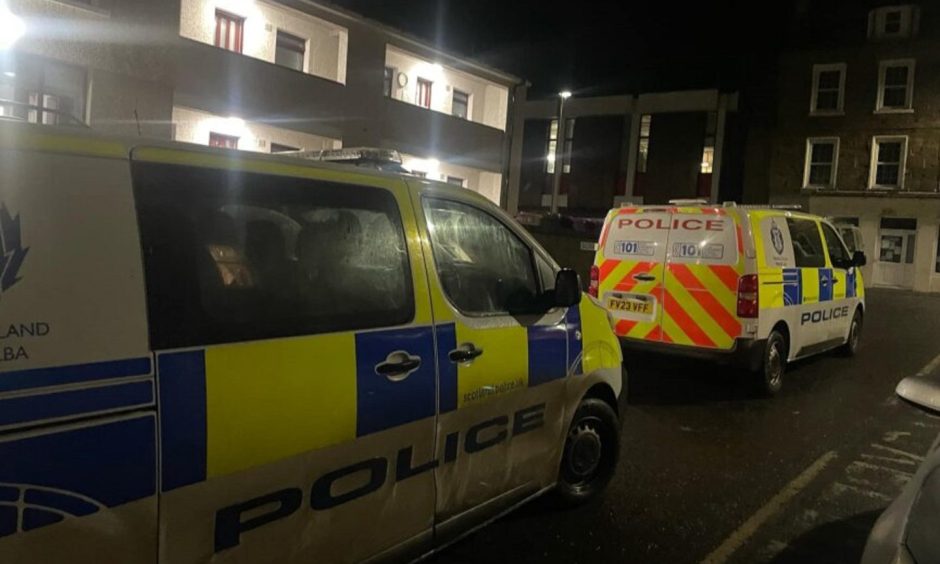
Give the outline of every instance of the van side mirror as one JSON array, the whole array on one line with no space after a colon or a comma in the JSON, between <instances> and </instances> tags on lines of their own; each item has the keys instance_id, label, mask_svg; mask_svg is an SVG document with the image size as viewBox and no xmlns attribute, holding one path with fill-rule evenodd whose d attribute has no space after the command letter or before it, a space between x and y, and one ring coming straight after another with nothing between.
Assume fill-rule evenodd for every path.
<instances>
[{"instance_id":1,"label":"van side mirror","mask_svg":"<svg viewBox=\"0 0 940 564\"><path fill-rule=\"evenodd\" d=\"M579 304L582 297L580 279L577 273L573 270L569 268L562 268L556 275L554 293L554 306L559 307L570 307Z\"/></svg>"},{"instance_id":2,"label":"van side mirror","mask_svg":"<svg viewBox=\"0 0 940 564\"><path fill-rule=\"evenodd\" d=\"M867 259L865 255L862 251L857 250L853 252L852 259L852 265L858 267L866 265Z\"/></svg>"},{"instance_id":3,"label":"van side mirror","mask_svg":"<svg viewBox=\"0 0 940 564\"><path fill-rule=\"evenodd\" d=\"M909 376L900 381L896 388L896 394L906 401L928 413L936 415L940 412L940 383L937 379L924 376Z\"/></svg>"}]
</instances>

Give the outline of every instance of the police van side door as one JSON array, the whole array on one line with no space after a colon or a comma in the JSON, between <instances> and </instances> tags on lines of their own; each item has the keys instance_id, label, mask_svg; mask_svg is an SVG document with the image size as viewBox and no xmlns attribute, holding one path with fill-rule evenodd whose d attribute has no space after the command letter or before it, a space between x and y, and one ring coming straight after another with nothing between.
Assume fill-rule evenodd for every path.
<instances>
[{"instance_id":1,"label":"police van side door","mask_svg":"<svg viewBox=\"0 0 940 564\"><path fill-rule=\"evenodd\" d=\"M601 246L604 258L598 266L600 283L597 297L615 320L614 330L617 336L655 342L669 340L662 330L664 300L665 266L668 240L672 214L665 208L624 208L617 211L608 224Z\"/></svg>"},{"instance_id":2,"label":"police van side door","mask_svg":"<svg viewBox=\"0 0 940 564\"><path fill-rule=\"evenodd\" d=\"M818 221L814 219L802 217L786 217L796 268L800 304L798 310L800 315L795 336L791 336L791 356L800 356L813 353L823 349L828 338L828 310L831 306L833 285L832 270L827 267L826 254Z\"/></svg>"},{"instance_id":3,"label":"police van side door","mask_svg":"<svg viewBox=\"0 0 940 564\"><path fill-rule=\"evenodd\" d=\"M522 232L517 232L497 208L473 198L462 198L452 193L440 194L428 189L417 203L425 217L428 233L425 253L430 279L438 348L439 394L437 493L437 537L445 540L556 480L557 466L550 463L561 446L568 336L565 309L544 307L540 299L543 289L535 262L537 253Z\"/></svg>"},{"instance_id":4,"label":"police van side door","mask_svg":"<svg viewBox=\"0 0 940 564\"><path fill-rule=\"evenodd\" d=\"M434 513L434 486L429 464L435 429L435 358L426 280L411 207L404 186L396 181L204 154L147 148L135 150L135 188L145 258L152 345L157 352L161 456L160 555L161 562L357 562L409 542L416 548L430 539ZM261 168L284 176L252 172Z\"/></svg>"},{"instance_id":5,"label":"police van side door","mask_svg":"<svg viewBox=\"0 0 940 564\"><path fill-rule=\"evenodd\" d=\"M828 259L828 267L832 269L832 300L831 319L828 325L828 339L832 340L843 339L847 337L850 324L858 299L856 295L856 268L851 263L852 257L833 226L825 222L820 222L826 246Z\"/></svg>"}]
</instances>

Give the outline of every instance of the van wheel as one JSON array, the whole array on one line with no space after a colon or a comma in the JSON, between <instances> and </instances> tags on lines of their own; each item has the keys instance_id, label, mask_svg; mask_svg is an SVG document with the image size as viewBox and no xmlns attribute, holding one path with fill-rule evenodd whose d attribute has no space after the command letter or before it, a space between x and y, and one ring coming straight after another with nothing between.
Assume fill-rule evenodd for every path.
<instances>
[{"instance_id":1,"label":"van wheel","mask_svg":"<svg viewBox=\"0 0 940 564\"><path fill-rule=\"evenodd\" d=\"M846 342L839 349L839 353L844 356L850 357L856 354L859 346L861 333L863 324L863 320L861 312L857 309L854 314L849 330Z\"/></svg>"},{"instance_id":2,"label":"van wheel","mask_svg":"<svg viewBox=\"0 0 940 564\"><path fill-rule=\"evenodd\" d=\"M760 368L756 374L757 378L758 390L761 394L768 396L774 396L781 390L786 367L788 350L786 338L778 331L774 329L769 336L765 346L763 361Z\"/></svg>"},{"instance_id":3,"label":"van wheel","mask_svg":"<svg viewBox=\"0 0 940 564\"><path fill-rule=\"evenodd\" d=\"M613 477L619 459L620 441L620 424L616 413L610 405L599 399L590 398L584 400L577 409L566 437L556 492L556 496L561 503L571 506L585 503L601 493Z\"/></svg>"}]
</instances>

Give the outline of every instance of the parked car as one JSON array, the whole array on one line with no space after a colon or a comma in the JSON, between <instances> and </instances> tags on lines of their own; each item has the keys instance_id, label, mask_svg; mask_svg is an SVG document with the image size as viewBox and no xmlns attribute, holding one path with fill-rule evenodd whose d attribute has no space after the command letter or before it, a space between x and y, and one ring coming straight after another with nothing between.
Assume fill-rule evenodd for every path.
<instances>
[{"instance_id":1,"label":"parked car","mask_svg":"<svg viewBox=\"0 0 940 564\"><path fill-rule=\"evenodd\" d=\"M671 205L612 208L605 219L591 273L590 291L610 312L615 321L615 331L626 346L739 361L755 372L760 390L771 395L780 391L787 362L838 347L851 356L858 348L865 312L864 286L859 266L865 264L864 253L849 251L835 228L823 218L793 210L709 205L699 202L677 202Z\"/></svg>"}]
</instances>

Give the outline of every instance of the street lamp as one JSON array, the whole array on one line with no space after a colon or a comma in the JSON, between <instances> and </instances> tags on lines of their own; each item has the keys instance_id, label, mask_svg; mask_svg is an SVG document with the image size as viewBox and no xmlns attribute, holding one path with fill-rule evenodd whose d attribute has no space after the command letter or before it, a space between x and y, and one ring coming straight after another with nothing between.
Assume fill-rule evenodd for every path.
<instances>
[{"instance_id":1,"label":"street lamp","mask_svg":"<svg viewBox=\"0 0 940 564\"><path fill-rule=\"evenodd\" d=\"M10 11L4 2L0 2L0 51L11 48L24 34L26 26L22 19L17 16Z\"/></svg>"},{"instance_id":2,"label":"street lamp","mask_svg":"<svg viewBox=\"0 0 940 564\"><path fill-rule=\"evenodd\" d=\"M564 116L564 111L565 103L572 95L571 91L564 90L558 93L559 101L556 140L556 147L554 157L554 172L552 186L552 191L550 212L553 216L558 213L558 202L560 190L561 179L563 172L563 164L559 164L559 155L562 155L561 163L564 162L566 127Z\"/></svg>"}]
</instances>

